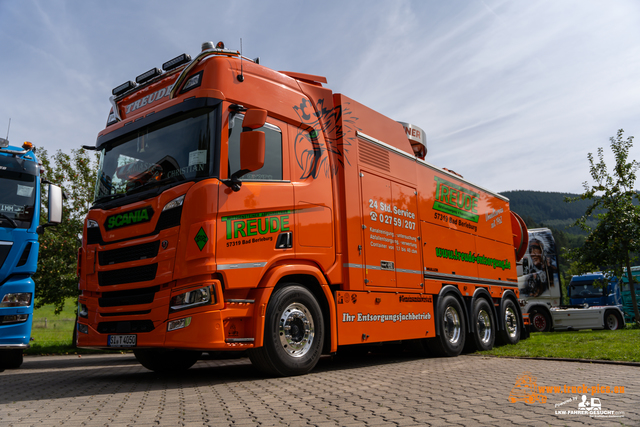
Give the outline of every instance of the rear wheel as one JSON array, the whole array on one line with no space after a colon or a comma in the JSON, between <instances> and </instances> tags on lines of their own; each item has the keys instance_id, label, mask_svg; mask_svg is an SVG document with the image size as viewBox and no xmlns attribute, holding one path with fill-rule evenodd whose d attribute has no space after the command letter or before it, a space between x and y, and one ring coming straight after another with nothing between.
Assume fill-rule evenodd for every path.
<instances>
[{"instance_id":1,"label":"rear wheel","mask_svg":"<svg viewBox=\"0 0 640 427\"><path fill-rule=\"evenodd\" d=\"M504 328L499 333L500 341L504 344L518 344L520 337L520 325L521 323L517 308L514 302L510 299L505 299L501 305L501 313L504 324Z\"/></svg>"},{"instance_id":2,"label":"rear wheel","mask_svg":"<svg viewBox=\"0 0 640 427\"><path fill-rule=\"evenodd\" d=\"M472 310L472 319L474 320L475 328L474 332L471 334L473 338L473 342L477 350L482 351L490 350L494 347L496 327L493 314L490 304L484 299L480 298L475 301Z\"/></svg>"},{"instance_id":3,"label":"rear wheel","mask_svg":"<svg viewBox=\"0 0 640 427\"><path fill-rule=\"evenodd\" d=\"M534 308L531 311L529 316L531 325L531 330L534 332L549 332L551 328L551 322L548 315L540 309Z\"/></svg>"},{"instance_id":4,"label":"rear wheel","mask_svg":"<svg viewBox=\"0 0 640 427\"><path fill-rule=\"evenodd\" d=\"M137 349L133 351L136 358L145 368L159 373L176 372L180 372L188 369L196 363L203 352L198 351L178 350L148 349Z\"/></svg>"},{"instance_id":5,"label":"rear wheel","mask_svg":"<svg viewBox=\"0 0 640 427\"><path fill-rule=\"evenodd\" d=\"M606 329L610 330L614 330L618 329L622 327L622 320L619 314L613 311L607 311L605 314L605 320L604 325Z\"/></svg>"},{"instance_id":6,"label":"rear wheel","mask_svg":"<svg viewBox=\"0 0 640 427\"><path fill-rule=\"evenodd\" d=\"M9 350L0 350L0 370L7 369L18 369L23 362L23 353L22 349L13 349Z\"/></svg>"},{"instance_id":7,"label":"rear wheel","mask_svg":"<svg viewBox=\"0 0 640 427\"><path fill-rule=\"evenodd\" d=\"M430 347L436 355L452 357L457 356L461 353L464 347L465 343L466 330L464 312L458 300L453 295L447 295L439 299L437 315L439 316L436 320L438 332L438 336L430 340Z\"/></svg>"},{"instance_id":8,"label":"rear wheel","mask_svg":"<svg viewBox=\"0 0 640 427\"><path fill-rule=\"evenodd\" d=\"M306 374L314 368L321 355L324 338L324 324L322 312L316 299L310 291L296 284L292 284L275 291L268 304L266 314L263 346L249 351L249 356L253 364L262 371L270 375L281 376L289 376Z\"/></svg>"}]
</instances>

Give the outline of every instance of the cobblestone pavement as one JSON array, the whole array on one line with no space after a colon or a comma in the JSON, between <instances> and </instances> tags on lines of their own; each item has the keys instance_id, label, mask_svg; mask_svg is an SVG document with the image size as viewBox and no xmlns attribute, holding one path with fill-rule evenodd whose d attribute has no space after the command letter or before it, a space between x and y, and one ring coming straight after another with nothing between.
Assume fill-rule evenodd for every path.
<instances>
[{"instance_id":1,"label":"cobblestone pavement","mask_svg":"<svg viewBox=\"0 0 640 427\"><path fill-rule=\"evenodd\" d=\"M305 376L286 378L266 378L257 372L246 358L223 360L203 359L183 374L167 376L158 375L140 366L131 354L27 357L21 369L0 372L0 426L95 426L272 426L381 426L528 425L533 426L640 425L640 367L555 361L508 359L469 356L450 358L422 358L384 354L346 358L323 358L313 372ZM534 403L510 402L510 396L529 398L531 381L525 372L537 378L537 386L557 386L557 390L537 390ZM601 405L600 418L588 415L586 409L577 414L584 393L587 404ZM565 387L608 385L611 390L574 391Z\"/></svg>"}]
</instances>

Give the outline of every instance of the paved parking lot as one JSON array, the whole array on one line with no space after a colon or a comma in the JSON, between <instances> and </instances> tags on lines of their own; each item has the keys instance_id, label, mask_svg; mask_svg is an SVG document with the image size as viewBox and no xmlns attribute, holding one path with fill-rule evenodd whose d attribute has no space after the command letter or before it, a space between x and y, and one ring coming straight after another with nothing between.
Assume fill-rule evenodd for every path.
<instances>
[{"instance_id":1,"label":"paved parking lot","mask_svg":"<svg viewBox=\"0 0 640 427\"><path fill-rule=\"evenodd\" d=\"M533 426L640 425L640 367L536 360L499 359L474 356L462 356L455 358L417 358L406 355L372 354L363 357L339 358L323 358L313 372L305 376L286 378L265 378L254 370L246 358L223 360L204 359L182 375L160 376L140 366L131 354L27 357L21 369L0 372L0 426L83 426L176 426L282 426L378 426L529 425ZM533 404L521 401L510 402L510 395L517 399L534 399ZM579 407L585 394L586 409ZM536 383L537 393L533 393L532 381ZM583 385L590 390L572 389Z\"/></svg>"}]
</instances>

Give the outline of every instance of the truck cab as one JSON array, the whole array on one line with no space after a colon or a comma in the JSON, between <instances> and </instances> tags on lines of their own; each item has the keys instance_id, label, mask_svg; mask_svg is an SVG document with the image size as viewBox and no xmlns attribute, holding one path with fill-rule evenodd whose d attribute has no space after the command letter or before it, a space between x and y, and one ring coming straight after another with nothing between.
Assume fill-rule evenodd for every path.
<instances>
[{"instance_id":1,"label":"truck cab","mask_svg":"<svg viewBox=\"0 0 640 427\"><path fill-rule=\"evenodd\" d=\"M622 300L619 283L618 279L614 277L608 278L603 274L599 272L576 276L573 276L567 288L567 290L571 305L602 306L617 306L622 307Z\"/></svg>"},{"instance_id":2,"label":"truck cab","mask_svg":"<svg viewBox=\"0 0 640 427\"><path fill-rule=\"evenodd\" d=\"M29 346L33 314L35 285L31 277L36 272L39 243L38 236L45 229L40 224L40 207L41 187L40 168L33 145L27 142L21 147L10 146L7 139L1 138L0 143L0 335L0 370L18 368L22 362L22 351ZM62 211L62 194L59 186L49 185L49 221L47 225L57 224L61 221Z\"/></svg>"}]
</instances>

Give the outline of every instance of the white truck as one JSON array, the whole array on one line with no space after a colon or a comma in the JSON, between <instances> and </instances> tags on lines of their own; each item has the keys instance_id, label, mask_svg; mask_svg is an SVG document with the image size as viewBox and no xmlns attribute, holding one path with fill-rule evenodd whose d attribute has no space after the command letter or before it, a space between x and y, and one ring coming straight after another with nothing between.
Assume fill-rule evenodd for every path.
<instances>
[{"instance_id":1,"label":"white truck","mask_svg":"<svg viewBox=\"0 0 640 427\"><path fill-rule=\"evenodd\" d=\"M555 330L606 329L610 330L623 328L625 326L619 287L615 279L604 280L604 274L596 273L573 277L568 287L570 292L587 292L591 295L601 295L600 303L596 306L587 304L563 306L557 252L554 237L548 228L528 229L529 241L527 253L517 265L519 290L519 301L523 313L529 313L530 332L547 332Z\"/></svg>"}]
</instances>

